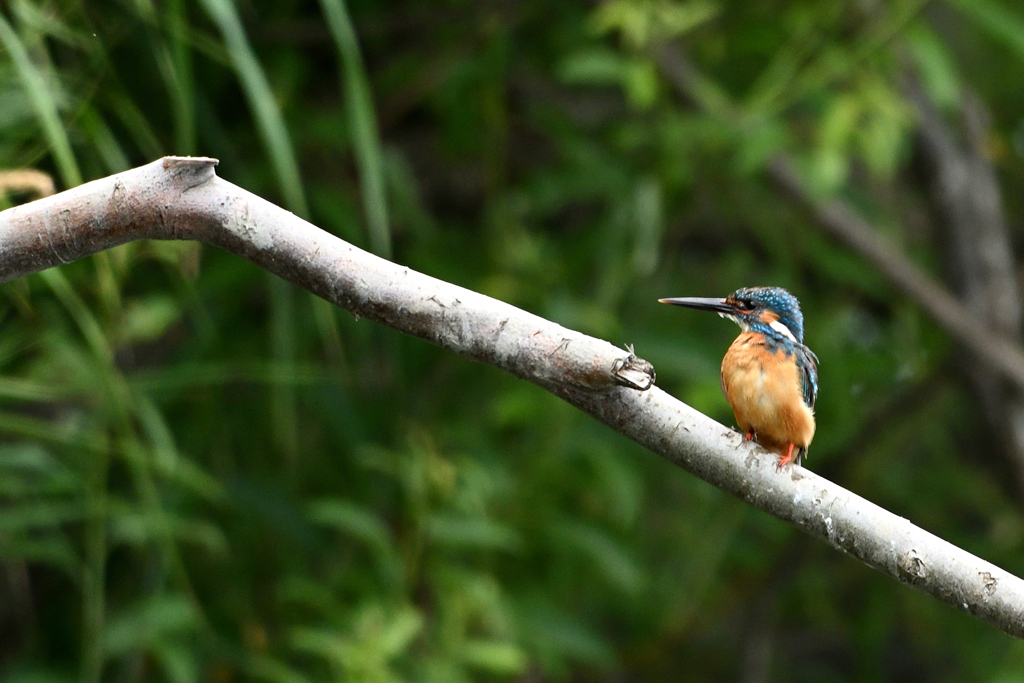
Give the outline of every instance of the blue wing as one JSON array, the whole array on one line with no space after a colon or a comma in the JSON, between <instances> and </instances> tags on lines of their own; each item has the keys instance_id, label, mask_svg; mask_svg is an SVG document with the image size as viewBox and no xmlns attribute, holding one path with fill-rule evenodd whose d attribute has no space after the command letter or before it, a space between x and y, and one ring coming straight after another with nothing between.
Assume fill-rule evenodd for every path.
<instances>
[{"instance_id":1,"label":"blue wing","mask_svg":"<svg viewBox=\"0 0 1024 683\"><path fill-rule=\"evenodd\" d=\"M802 386L802 393L805 404L812 408L814 407L818 390L818 374L817 367L818 361L817 357L810 349L802 345L796 346L796 360L801 372Z\"/></svg>"}]
</instances>

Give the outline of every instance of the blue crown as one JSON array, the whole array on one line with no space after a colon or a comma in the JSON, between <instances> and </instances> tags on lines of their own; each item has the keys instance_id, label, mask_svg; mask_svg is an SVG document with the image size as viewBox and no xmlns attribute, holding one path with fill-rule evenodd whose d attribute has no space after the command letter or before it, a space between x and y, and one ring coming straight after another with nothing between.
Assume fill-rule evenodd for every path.
<instances>
[{"instance_id":1,"label":"blue crown","mask_svg":"<svg viewBox=\"0 0 1024 683\"><path fill-rule=\"evenodd\" d=\"M751 287L741 288L728 297L726 301L745 302L752 308L754 313L760 310L767 310L773 312L779 317L779 321L788 328L798 342L803 344L803 317L798 299L782 287Z\"/></svg>"}]
</instances>

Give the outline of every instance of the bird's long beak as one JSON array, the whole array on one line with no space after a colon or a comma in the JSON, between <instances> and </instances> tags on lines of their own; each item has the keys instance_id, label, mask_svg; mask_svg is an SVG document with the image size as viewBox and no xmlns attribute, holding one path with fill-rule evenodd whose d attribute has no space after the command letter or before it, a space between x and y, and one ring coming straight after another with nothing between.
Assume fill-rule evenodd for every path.
<instances>
[{"instance_id":1,"label":"bird's long beak","mask_svg":"<svg viewBox=\"0 0 1024 683\"><path fill-rule=\"evenodd\" d=\"M727 303L725 299L717 298L683 297L681 298L669 298L659 299L660 303L686 307L700 310L711 311L726 314L736 314L736 308Z\"/></svg>"}]
</instances>

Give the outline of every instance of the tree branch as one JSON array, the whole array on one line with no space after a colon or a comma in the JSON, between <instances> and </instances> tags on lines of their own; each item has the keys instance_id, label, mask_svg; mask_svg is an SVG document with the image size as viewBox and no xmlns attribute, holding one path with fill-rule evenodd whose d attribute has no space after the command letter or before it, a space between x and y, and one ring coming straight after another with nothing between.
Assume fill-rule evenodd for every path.
<instances>
[{"instance_id":1,"label":"tree branch","mask_svg":"<svg viewBox=\"0 0 1024 683\"><path fill-rule=\"evenodd\" d=\"M138 239L191 239L224 248L345 309L534 382L683 469L888 574L1018 637L1024 637L1024 581L796 465L776 472L776 457L653 386L653 368L632 354L480 294L449 284L364 252L215 175L213 159L167 158L160 161L0 213L0 280L9 280Z\"/></svg>"}]
</instances>

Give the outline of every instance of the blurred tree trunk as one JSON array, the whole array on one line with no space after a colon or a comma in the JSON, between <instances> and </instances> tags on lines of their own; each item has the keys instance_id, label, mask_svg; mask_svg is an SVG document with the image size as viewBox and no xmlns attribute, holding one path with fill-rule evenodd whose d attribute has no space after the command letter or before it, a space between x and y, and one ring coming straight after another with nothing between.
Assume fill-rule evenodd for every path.
<instances>
[{"instance_id":1,"label":"blurred tree trunk","mask_svg":"<svg viewBox=\"0 0 1024 683\"><path fill-rule=\"evenodd\" d=\"M998 180L985 148L990 131L989 114L983 103L970 91L963 96L960 112L962 135L957 135L931 101L918 86L911 86L911 97L918 109L920 121L917 142L932 210L942 235L951 285L971 311L990 328L1016 344L1021 340L1021 303L1014 256L1004 214ZM961 350L957 353L966 358L965 371L982 411L1012 463L1020 492L1024 492L1024 391L1010 383L974 356Z\"/></svg>"}]
</instances>

